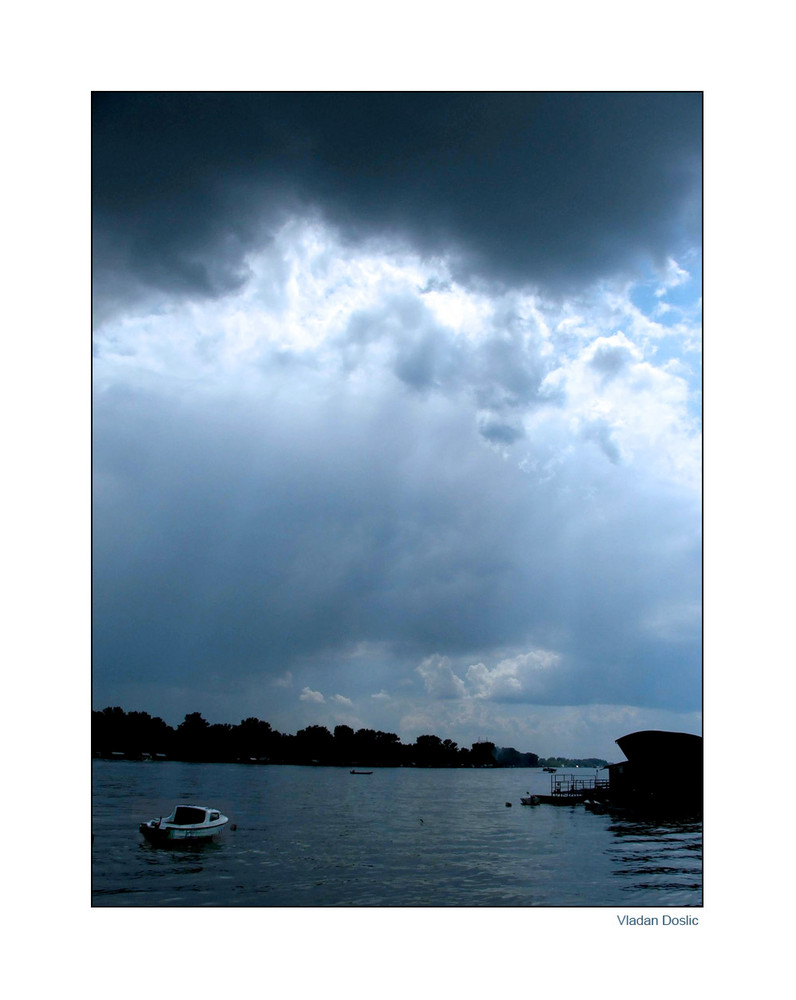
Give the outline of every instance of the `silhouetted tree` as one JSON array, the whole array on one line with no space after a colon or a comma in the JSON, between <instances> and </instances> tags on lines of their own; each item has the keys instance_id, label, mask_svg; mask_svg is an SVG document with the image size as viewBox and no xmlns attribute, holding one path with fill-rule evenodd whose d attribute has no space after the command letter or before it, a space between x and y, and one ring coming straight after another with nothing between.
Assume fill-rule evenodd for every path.
<instances>
[{"instance_id":1,"label":"silhouetted tree","mask_svg":"<svg viewBox=\"0 0 796 1000\"><path fill-rule=\"evenodd\" d=\"M489 766L495 764L494 754L495 750L495 744L488 741L480 741L472 745L471 756L471 763L475 766Z\"/></svg>"},{"instance_id":2,"label":"silhouetted tree","mask_svg":"<svg viewBox=\"0 0 796 1000\"><path fill-rule=\"evenodd\" d=\"M416 739L414 747L415 755L414 759L416 764L423 766L438 766L441 762L443 758L443 745L441 739L435 735L429 734L423 734Z\"/></svg>"},{"instance_id":3,"label":"silhouetted tree","mask_svg":"<svg viewBox=\"0 0 796 1000\"><path fill-rule=\"evenodd\" d=\"M126 753L126 714L120 706L107 707L100 712L92 711L92 746L95 751L106 755L116 751Z\"/></svg>"},{"instance_id":4,"label":"silhouetted tree","mask_svg":"<svg viewBox=\"0 0 796 1000\"><path fill-rule=\"evenodd\" d=\"M227 723L213 724L208 726L202 749L202 759L212 761L232 761L236 758L233 741L233 727Z\"/></svg>"},{"instance_id":5,"label":"silhouetted tree","mask_svg":"<svg viewBox=\"0 0 796 1000\"><path fill-rule=\"evenodd\" d=\"M397 764L401 762L403 758L403 749L397 734L381 731L377 731L375 736L374 747L374 763L389 765Z\"/></svg>"},{"instance_id":6,"label":"silhouetted tree","mask_svg":"<svg viewBox=\"0 0 796 1000\"><path fill-rule=\"evenodd\" d=\"M318 725L313 725L296 732L295 749L298 759L310 762L328 762L332 755L333 739L332 735L326 727Z\"/></svg>"},{"instance_id":7,"label":"silhouetted tree","mask_svg":"<svg viewBox=\"0 0 796 1000\"><path fill-rule=\"evenodd\" d=\"M335 727L333 735L334 739L333 754L334 763L345 764L354 763L354 743L355 735L354 731L350 726L344 725L339 725Z\"/></svg>"},{"instance_id":8,"label":"silhouetted tree","mask_svg":"<svg viewBox=\"0 0 796 1000\"><path fill-rule=\"evenodd\" d=\"M184 721L178 726L176 734L176 741L177 751L183 760L206 760L208 751L207 740L209 724L198 711L186 715Z\"/></svg>"},{"instance_id":9,"label":"silhouetted tree","mask_svg":"<svg viewBox=\"0 0 796 1000\"><path fill-rule=\"evenodd\" d=\"M270 758L273 752L274 734L269 723L253 717L250 717L241 721L240 725L234 728L231 741L235 758L243 760L260 760L266 758Z\"/></svg>"},{"instance_id":10,"label":"silhouetted tree","mask_svg":"<svg viewBox=\"0 0 796 1000\"><path fill-rule=\"evenodd\" d=\"M153 718L146 712L135 712L125 713L119 706L111 708L107 708L100 712L92 711L92 750L101 754L121 753L129 757L139 756L145 753L170 753L174 730L158 717Z\"/></svg>"}]
</instances>

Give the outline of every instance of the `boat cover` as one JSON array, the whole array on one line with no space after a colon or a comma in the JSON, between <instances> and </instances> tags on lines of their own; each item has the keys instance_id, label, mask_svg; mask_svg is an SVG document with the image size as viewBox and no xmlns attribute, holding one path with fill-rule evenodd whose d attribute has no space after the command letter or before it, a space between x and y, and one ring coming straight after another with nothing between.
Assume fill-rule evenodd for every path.
<instances>
[{"instance_id":1,"label":"boat cover","mask_svg":"<svg viewBox=\"0 0 796 1000\"><path fill-rule=\"evenodd\" d=\"M171 822L182 825L187 824L195 824L204 823L206 818L206 814L204 809L187 806L178 806L175 811L174 817Z\"/></svg>"}]
</instances>

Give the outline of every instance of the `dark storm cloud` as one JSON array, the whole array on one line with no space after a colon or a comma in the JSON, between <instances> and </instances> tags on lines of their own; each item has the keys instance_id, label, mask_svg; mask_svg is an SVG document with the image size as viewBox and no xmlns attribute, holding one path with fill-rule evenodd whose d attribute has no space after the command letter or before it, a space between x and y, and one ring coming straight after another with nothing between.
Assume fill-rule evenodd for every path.
<instances>
[{"instance_id":1,"label":"dark storm cloud","mask_svg":"<svg viewBox=\"0 0 796 1000\"><path fill-rule=\"evenodd\" d=\"M399 383L372 384L355 405L327 404L309 371L284 373L285 392L268 400L148 388L106 388L97 395L95 410L95 661L103 667L96 679L98 697L134 685L179 684L195 692L243 690L258 677L272 681L297 668L311 687L366 698L388 683L383 672L391 657L402 662L404 673L434 650L445 650L462 678L479 656L493 668L498 649L557 648L562 666L537 675L503 699L553 705L617 701L691 709L698 701L698 633L678 635L670 598L698 603L699 544L681 525L680 498L653 495L629 498L614 477L602 500L585 501L576 485L588 456L555 483L535 483L491 449L480 447L468 414L442 398L408 394ZM351 642L371 644L387 652L351 670L344 663Z\"/></svg>"},{"instance_id":2,"label":"dark storm cloud","mask_svg":"<svg viewBox=\"0 0 796 1000\"><path fill-rule=\"evenodd\" d=\"M325 407L303 402L287 408L261 405L245 413L228 399L219 404L167 400L148 393L111 391L97 400L95 449L96 655L116 673L144 678L165 672L198 680L222 657L229 682L256 670L278 675L297 659L344 646L349 637L421 647L430 642L460 648L497 637L512 602L487 591L485 583L496 572L495 529L488 524L501 481L483 488L463 509L460 500L476 476L482 477L491 463L488 454L464 462L459 441L472 437L472 430L442 408L435 421L435 433L452 441L449 453L418 455L414 442L424 431L417 408L407 408L394 399L380 403L363 426L361 412L340 413L329 423ZM123 441L116 428L128 429Z\"/></svg>"},{"instance_id":3,"label":"dark storm cloud","mask_svg":"<svg viewBox=\"0 0 796 1000\"><path fill-rule=\"evenodd\" d=\"M100 320L119 301L155 293L218 296L246 281L246 252L263 244L279 222L296 213L320 213L347 237L407 240L422 252L455 254L458 278L475 276L566 291L604 275L659 259L698 239L701 153L701 98L700 94L345 93L98 93L94 97L93 172L96 301Z\"/></svg>"}]
</instances>

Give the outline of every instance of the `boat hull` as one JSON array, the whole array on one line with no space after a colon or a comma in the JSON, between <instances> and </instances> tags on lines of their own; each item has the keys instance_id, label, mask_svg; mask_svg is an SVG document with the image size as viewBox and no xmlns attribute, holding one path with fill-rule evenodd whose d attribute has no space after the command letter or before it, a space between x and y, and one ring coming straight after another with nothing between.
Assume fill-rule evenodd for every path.
<instances>
[{"instance_id":1,"label":"boat hull","mask_svg":"<svg viewBox=\"0 0 796 1000\"><path fill-rule=\"evenodd\" d=\"M140 824L139 830L146 840L154 844L168 844L193 843L213 840L222 833L227 824L227 819L223 822L202 826L182 826L167 824L160 824L156 821Z\"/></svg>"}]
</instances>

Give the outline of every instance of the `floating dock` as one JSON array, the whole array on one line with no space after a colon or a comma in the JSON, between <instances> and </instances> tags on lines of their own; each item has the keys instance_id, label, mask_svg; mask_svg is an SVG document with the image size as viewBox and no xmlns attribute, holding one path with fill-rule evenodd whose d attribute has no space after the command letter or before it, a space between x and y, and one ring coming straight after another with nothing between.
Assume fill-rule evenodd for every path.
<instances>
[{"instance_id":1,"label":"floating dock","mask_svg":"<svg viewBox=\"0 0 796 1000\"><path fill-rule=\"evenodd\" d=\"M521 797L521 804L526 805L548 804L557 805L569 805L581 803L588 798L599 798L608 790L609 780L595 777L587 778L570 774L552 774L551 779L551 785L550 794L537 794Z\"/></svg>"},{"instance_id":2,"label":"floating dock","mask_svg":"<svg viewBox=\"0 0 796 1000\"><path fill-rule=\"evenodd\" d=\"M628 759L606 766L609 776L607 780L594 777L586 778L572 773L551 775L550 794L529 794L520 800L523 805L570 805L584 803L587 809L598 812L618 810L647 816L701 818L703 787L702 737L693 734L653 730L646 730L629 734L615 741Z\"/></svg>"}]
</instances>

